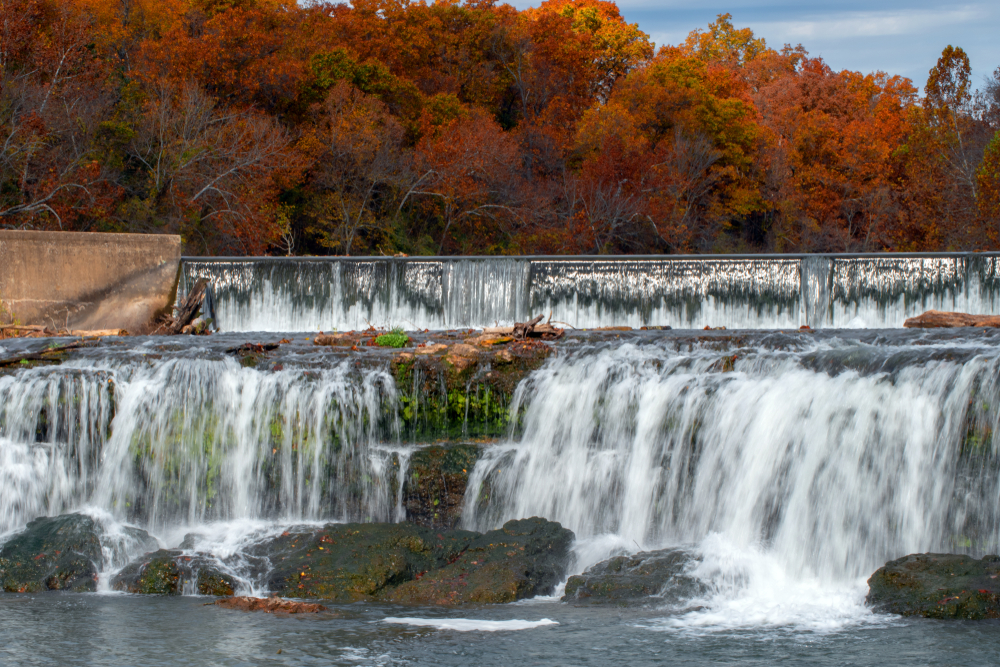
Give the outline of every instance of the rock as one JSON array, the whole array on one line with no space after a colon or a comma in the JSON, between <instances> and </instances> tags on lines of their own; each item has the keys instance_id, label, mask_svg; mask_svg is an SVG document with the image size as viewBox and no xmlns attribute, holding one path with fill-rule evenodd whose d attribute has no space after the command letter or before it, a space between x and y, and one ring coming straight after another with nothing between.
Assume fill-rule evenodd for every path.
<instances>
[{"instance_id":1,"label":"rock","mask_svg":"<svg viewBox=\"0 0 1000 667\"><path fill-rule=\"evenodd\" d=\"M346 334L328 334L320 333L314 337L313 342L315 345L326 346L353 346L357 341L359 337Z\"/></svg>"},{"instance_id":2,"label":"rock","mask_svg":"<svg viewBox=\"0 0 1000 667\"><path fill-rule=\"evenodd\" d=\"M432 446L418 450L411 456L403 490L403 502L407 516L407 521L432 528L452 529L458 524L464 504L464 497L469 475L478 459L480 452L479 446L474 444L461 444L450 446Z\"/></svg>"},{"instance_id":3,"label":"rock","mask_svg":"<svg viewBox=\"0 0 1000 667\"><path fill-rule=\"evenodd\" d=\"M888 562L867 580L870 590L866 600L875 611L943 619L973 619L1000 618L1000 556L990 555L978 560L964 555L923 553L913 554Z\"/></svg>"},{"instance_id":4,"label":"rock","mask_svg":"<svg viewBox=\"0 0 1000 667\"><path fill-rule=\"evenodd\" d=\"M912 318L905 320L904 327L909 328L938 328L961 327L1000 327L1000 316L994 315L977 315L955 312L948 312L931 310Z\"/></svg>"},{"instance_id":5,"label":"rock","mask_svg":"<svg viewBox=\"0 0 1000 667\"><path fill-rule=\"evenodd\" d=\"M159 550L150 553L128 565L115 576L111 583L112 589L137 594L164 595L180 595L184 593L187 586L203 595L232 596L236 585L235 579L220 571L210 557L188 554L181 550Z\"/></svg>"},{"instance_id":6,"label":"rock","mask_svg":"<svg viewBox=\"0 0 1000 667\"><path fill-rule=\"evenodd\" d=\"M37 592L48 590L94 591L103 556L100 540L101 528L93 518L78 513L60 516L35 519L28 524L25 530L7 541L0 549L0 590L8 592Z\"/></svg>"},{"instance_id":7,"label":"rock","mask_svg":"<svg viewBox=\"0 0 1000 667\"><path fill-rule=\"evenodd\" d=\"M255 546L250 550L252 555L267 559L273 568L268 574L268 589L285 597L319 598L345 602L376 598L384 593L386 589L410 580L426 571L442 567L462 553L478 534L465 531L438 533L427 528L410 524L371 523L367 524L328 524L320 529L297 532L289 532Z\"/></svg>"},{"instance_id":8,"label":"rock","mask_svg":"<svg viewBox=\"0 0 1000 667\"><path fill-rule=\"evenodd\" d=\"M283 613L287 614L308 613L315 613L326 611L328 607L318 604L293 601L287 600L274 596L267 598L260 598L239 596L237 597L228 597L218 600L212 604L226 608L250 612L254 611L262 611L266 613Z\"/></svg>"},{"instance_id":9,"label":"rock","mask_svg":"<svg viewBox=\"0 0 1000 667\"><path fill-rule=\"evenodd\" d=\"M648 603L651 596L657 596L656 603L677 602L705 592L703 584L686 574L687 566L698 559L696 555L683 549L667 549L614 557L592 566L582 574L571 576L567 582L563 601L578 604L605 604L623 606L630 606Z\"/></svg>"},{"instance_id":10,"label":"rock","mask_svg":"<svg viewBox=\"0 0 1000 667\"><path fill-rule=\"evenodd\" d=\"M533 596L551 594L565 574L574 534L557 523L538 518L508 521L502 528L479 536L456 558L443 567L426 573L387 592L382 598L394 602L430 604L506 603Z\"/></svg>"},{"instance_id":11,"label":"rock","mask_svg":"<svg viewBox=\"0 0 1000 667\"><path fill-rule=\"evenodd\" d=\"M407 603L454 604L466 602L508 602L552 591L564 575L574 534L556 523L537 518L508 522L502 529L483 534L460 530L437 531L411 524L329 524L319 529L290 531L252 547L249 555L269 564L267 584L270 590L286 598L317 598L343 602L378 600Z\"/></svg>"},{"instance_id":12,"label":"rock","mask_svg":"<svg viewBox=\"0 0 1000 667\"><path fill-rule=\"evenodd\" d=\"M540 341L531 340L488 348L480 348L462 343L449 346L437 345L414 348L415 357L394 356L391 365L402 409L403 428L407 438L413 442L432 442L445 438L465 440L478 437L498 437L505 434L511 421L516 421L509 408L517 384L531 372L542 366L552 353L552 347Z\"/></svg>"}]
</instances>

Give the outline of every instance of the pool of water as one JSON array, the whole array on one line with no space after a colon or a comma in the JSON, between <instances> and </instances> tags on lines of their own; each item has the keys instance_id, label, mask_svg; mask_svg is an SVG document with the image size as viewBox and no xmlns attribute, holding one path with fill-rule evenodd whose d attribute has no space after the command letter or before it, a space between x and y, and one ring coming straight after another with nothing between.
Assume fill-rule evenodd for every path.
<instances>
[{"instance_id":1,"label":"pool of water","mask_svg":"<svg viewBox=\"0 0 1000 667\"><path fill-rule=\"evenodd\" d=\"M690 622L694 611L679 616L652 609L577 608L554 600L536 600L502 606L453 609L367 604L331 606L329 613L304 616L280 616L232 611L211 605L211 598L75 594L15 595L0 595L0 665L440 665L455 666L612 665L616 666L741 664L746 665L995 665L1000 655L1000 621L946 622L866 614L850 623L825 629L800 621L742 627Z\"/></svg>"}]
</instances>

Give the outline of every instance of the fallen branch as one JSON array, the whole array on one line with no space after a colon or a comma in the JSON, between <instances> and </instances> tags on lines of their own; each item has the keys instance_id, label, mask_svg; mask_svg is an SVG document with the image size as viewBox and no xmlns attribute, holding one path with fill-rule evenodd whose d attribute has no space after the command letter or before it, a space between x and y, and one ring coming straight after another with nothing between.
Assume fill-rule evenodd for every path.
<instances>
[{"instance_id":1,"label":"fallen branch","mask_svg":"<svg viewBox=\"0 0 1000 667\"><path fill-rule=\"evenodd\" d=\"M49 356L57 354L67 351L83 347L83 342L75 342L64 345L54 347L35 353L27 353L5 358L0 360L0 367L8 367L31 361L56 361Z\"/></svg>"}]
</instances>

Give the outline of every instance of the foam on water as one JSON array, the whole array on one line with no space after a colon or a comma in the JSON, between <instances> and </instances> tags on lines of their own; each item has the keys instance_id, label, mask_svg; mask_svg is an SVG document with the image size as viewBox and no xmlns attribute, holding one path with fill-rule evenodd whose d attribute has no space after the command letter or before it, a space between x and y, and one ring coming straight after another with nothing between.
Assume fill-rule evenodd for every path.
<instances>
[{"instance_id":1,"label":"foam on water","mask_svg":"<svg viewBox=\"0 0 1000 667\"><path fill-rule=\"evenodd\" d=\"M478 631L483 632L513 631L531 629L548 626L559 625L559 623L550 619L541 619L537 621L522 620L518 619L501 621L460 618L439 619L408 617L386 617L382 622L392 624L410 625L420 627L427 627L442 630L450 630L462 632Z\"/></svg>"}]
</instances>

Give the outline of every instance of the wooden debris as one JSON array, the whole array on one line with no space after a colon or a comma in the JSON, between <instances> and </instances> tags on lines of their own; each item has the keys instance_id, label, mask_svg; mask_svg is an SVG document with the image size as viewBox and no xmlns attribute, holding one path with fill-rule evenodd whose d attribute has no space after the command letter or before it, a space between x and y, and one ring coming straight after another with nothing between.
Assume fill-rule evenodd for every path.
<instances>
[{"instance_id":1,"label":"wooden debris","mask_svg":"<svg viewBox=\"0 0 1000 667\"><path fill-rule=\"evenodd\" d=\"M54 362L59 360L52 357L57 354L85 346L80 342L75 342L64 345L51 347L42 351L34 353L26 353L0 359L0 367L8 367L17 365L23 362L39 361L44 362Z\"/></svg>"},{"instance_id":2,"label":"wooden debris","mask_svg":"<svg viewBox=\"0 0 1000 667\"><path fill-rule=\"evenodd\" d=\"M206 279L202 278L195 283L175 317L166 316L161 325L154 333L165 333L175 335L184 333L185 328L191 325L203 303L207 294L208 283ZM194 333L189 328L188 333Z\"/></svg>"},{"instance_id":3,"label":"wooden debris","mask_svg":"<svg viewBox=\"0 0 1000 667\"><path fill-rule=\"evenodd\" d=\"M524 340L528 338L539 338L545 340L557 340L565 335L564 329L557 328L550 323L540 323L544 316L540 315L525 323L516 323L511 327L486 327L479 339L501 336L511 336L516 340Z\"/></svg>"},{"instance_id":4,"label":"wooden debris","mask_svg":"<svg viewBox=\"0 0 1000 667\"><path fill-rule=\"evenodd\" d=\"M940 328L963 327L976 327L991 328L1000 327L1000 315L977 315L955 312L948 312L931 310L912 318L907 319L904 323L905 328Z\"/></svg>"},{"instance_id":5,"label":"wooden debris","mask_svg":"<svg viewBox=\"0 0 1000 667\"><path fill-rule=\"evenodd\" d=\"M251 612L256 611L262 611L266 613L285 613L289 614L306 613L315 613L326 611L327 607L320 604L287 600L274 596L267 598L259 598L244 596L235 596L218 600L213 604L225 608Z\"/></svg>"},{"instance_id":6,"label":"wooden debris","mask_svg":"<svg viewBox=\"0 0 1000 667\"><path fill-rule=\"evenodd\" d=\"M544 316L540 315L525 323L515 323L513 330L514 339L523 340L528 337L528 335L534 331L536 325L540 323Z\"/></svg>"},{"instance_id":7,"label":"wooden debris","mask_svg":"<svg viewBox=\"0 0 1000 667\"><path fill-rule=\"evenodd\" d=\"M112 336L125 336L129 335L128 331L121 329L93 330L68 330L64 329L56 330L48 327L40 326L8 325L0 326L0 339L9 338L33 338L67 336L88 338Z\"/></svg>"}]
</instances>

